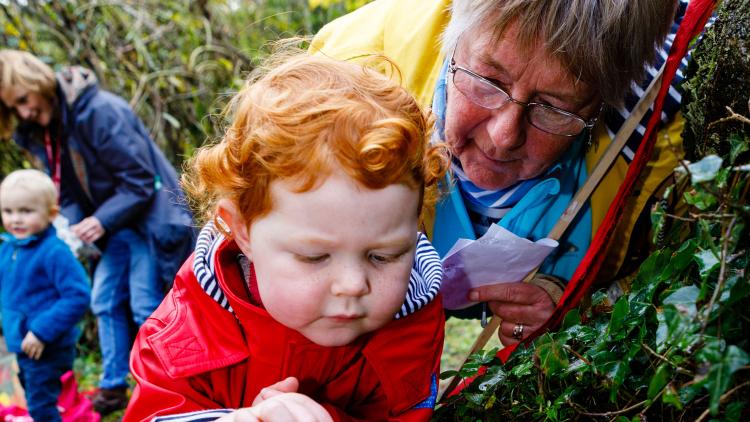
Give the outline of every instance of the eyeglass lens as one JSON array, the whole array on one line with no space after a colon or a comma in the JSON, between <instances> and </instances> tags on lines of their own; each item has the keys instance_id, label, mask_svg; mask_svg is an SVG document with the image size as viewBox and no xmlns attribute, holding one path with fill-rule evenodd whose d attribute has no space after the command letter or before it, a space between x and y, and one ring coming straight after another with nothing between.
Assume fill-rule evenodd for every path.
<instances>
[{"instance_id":1,"label":"eyeglass lens","mask_svg":"<svg viewBox=\"0 0 750 422\"><path fill-rule=\"evenodd\" d=\"M489 109L499 109L509 102L514 102L525 107L527 121L537 128L548 133L566 136L575 136L581 133L587 126L586 122L574 115L556 108L537 103L523 103L513 100L505 91L486 80L472 74L465 69L457 66L453 69L453 82L456 88L470 100L481 107Z\"/></svg>"}]
</instances>

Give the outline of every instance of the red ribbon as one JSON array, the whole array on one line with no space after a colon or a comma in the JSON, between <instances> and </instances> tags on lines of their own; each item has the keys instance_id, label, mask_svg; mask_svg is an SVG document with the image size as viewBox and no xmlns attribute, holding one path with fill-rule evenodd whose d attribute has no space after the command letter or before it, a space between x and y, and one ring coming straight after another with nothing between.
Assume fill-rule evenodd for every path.
<instances>
[{"instance_id":1,"label":"red ribbon","mask_svg":"<svg viewBox=\"0 0 750 422\"><path fill-rule=\"evenodd\" d=\"M44 133L45 148L53 182L58 192L58 197L60 192L61 174L61 143L59 138L57 138L54 150L52 144L51 137L48 127Z\"/></svg>"}]
</instances>

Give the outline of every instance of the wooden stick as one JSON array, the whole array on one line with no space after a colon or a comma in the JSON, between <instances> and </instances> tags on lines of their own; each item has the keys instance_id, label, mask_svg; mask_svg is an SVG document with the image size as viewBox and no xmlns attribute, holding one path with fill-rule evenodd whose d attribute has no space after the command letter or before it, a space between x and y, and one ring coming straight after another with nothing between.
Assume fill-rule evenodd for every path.
<instances>
[{"instance_id":1,"label":"wooden stick","mask_svg":"<svg viewBox=\"0 0 750 422\"><path fill-rule=\"evenodd\" d=\"M640 121L651 106L658 93L658 87L662 79L664 66L662 66L631 113L623 124L613 140L599 160L584 184L573 198L559 220L551 230L547 237L554 240L559 240L595 189L607 173ZM471 350L466 354L459 368L463 367L466 362L471 355L481 350L500 326L500 318L493 315L487 325L479 335L472 346ZM457 373L448 385L440 394L440 401L457 386L461 378ZM533 279L540 268L536 267L522 280L528 282Z\"/></svg>"}]
</instances>

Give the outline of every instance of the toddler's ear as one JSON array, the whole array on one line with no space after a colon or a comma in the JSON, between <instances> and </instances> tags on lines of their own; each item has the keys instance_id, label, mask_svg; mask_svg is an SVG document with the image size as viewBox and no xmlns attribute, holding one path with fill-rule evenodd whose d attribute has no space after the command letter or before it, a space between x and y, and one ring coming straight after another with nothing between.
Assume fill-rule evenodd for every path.
<instances>
[{"instance_id":1,"label":"toddler's ear","mask_svg":"<svg viewBox=\"0 0 750 422\"><path fill-rule=\"evenodd\" d=\"M229 228L231 236L237 243L239 247L248 258L248 259L252 260L248 254L250 249L249 229L238 207L229 199L220 199L217 204L217 214Z\"/></svg>"},{"instance_id":2,"label":"toddler's ear","mask_svg":"<svg viewBox=\"0 0 750 422\"><path fill-rule=\"evenodd\" d=\"M49 211L49 219L50 223L56 218L59 212L59 206L55 205L53 205Z\"/></svg>"}]
</instances>

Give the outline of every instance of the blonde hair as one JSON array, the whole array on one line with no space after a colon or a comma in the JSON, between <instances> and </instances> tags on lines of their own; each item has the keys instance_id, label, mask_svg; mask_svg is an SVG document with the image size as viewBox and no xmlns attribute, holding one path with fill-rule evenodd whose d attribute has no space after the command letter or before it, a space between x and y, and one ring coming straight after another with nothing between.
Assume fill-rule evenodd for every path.
<instances>
[{"instance_id":1,"label":"blonde hair","mask_svg":"<svg viewBox=\"0 0 750 422\"><path fill-rule=\"evenodd\" d=\"M215 218L216 203L223 198L229 199L237 206L248 225L271 210L270 183L278 179L292 182L300 193L313 189L335 170L340 169L367 188L376 189L399 183L423 192L427 191L426 201L433 201L436 183L449 168L445 147L428 144L432 122L410 94L397 83L370 67L295 51L272 56L266 65L253 74L242 89L231 101L226 112L231 118L231 123L220 143L200 149L189 162L182 178L183 185L197 210L196 214L206 219Z\"/></svg>"},{"instance_id":2,"label":"blonde hair","mask_svg":"<svg viewBox=\"0 0 750 422\"><path fill-rule=\"evenodd\" d=\"M0 184L0 198L2 193L9 189L21 188L34 194L43 200L43 202L48 211L54 211L58 209L58 190L49 176L45 173L41 171L33 169L23 169L21 170L16 170L7 175Z\"/></svg>"},{"instance_id":3,"label":"blonde hair","mask_svg":"<svg viewBox=\"0 0 750 422\"><path fill-rule=\"evenodd\" d=\"M479 28L487 28L498 41L510 24L517 23L520 47L526 50L535 48L538 43L553 57L559 60L571 75L593 86L606 103L618 105L630 90L633 83L642 80L645 70L645 65L653 62L657 51L669 30L677 5L676 0L453 0L451 19L443 34L443 49L447 56L454 49L462 33Z\"/></svg>"},{"instance_id":4,"label":"blonde hair","mask_svg":"<svg viewBox=\"0 0 750 422\"><path fill-rule=\"evenodd\" d=\"M48 99L55 98L57 83L54 72L51 67L32 54L24 51L7 49L0 49L0 93L12 86L16 86L38 94ZM0 100L0 139L8 139L12 133L16 123L14 113Z\"/></svg>"}]
</instances>

